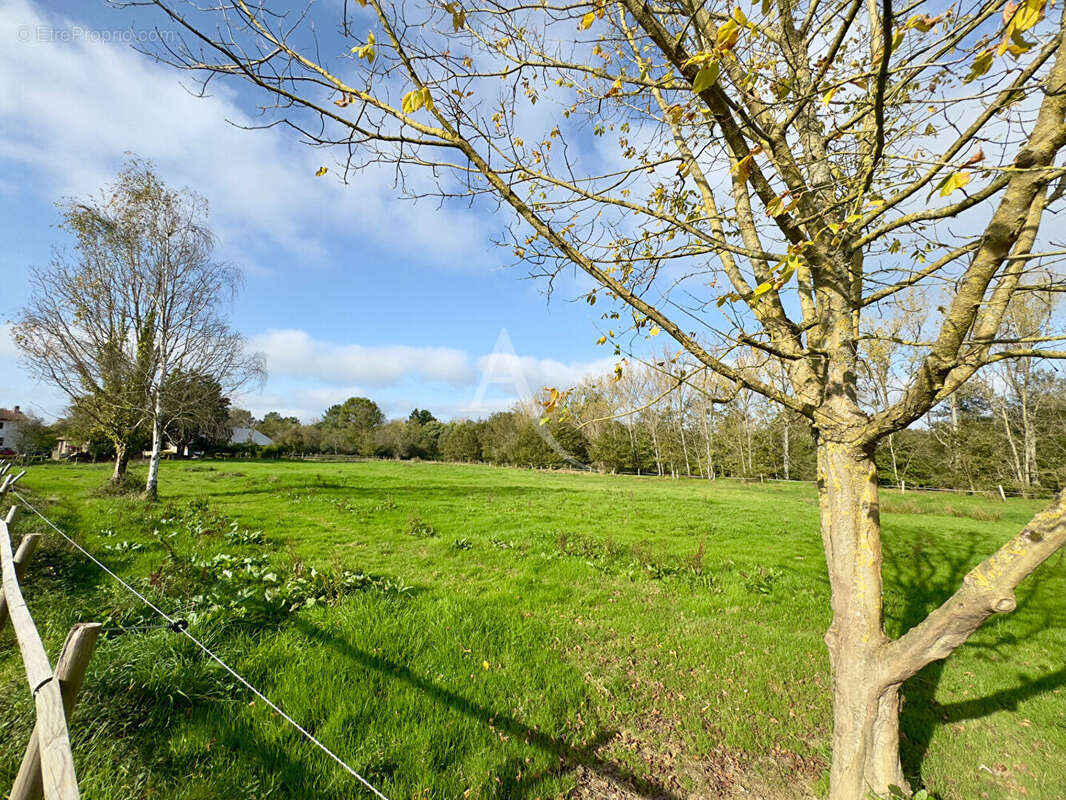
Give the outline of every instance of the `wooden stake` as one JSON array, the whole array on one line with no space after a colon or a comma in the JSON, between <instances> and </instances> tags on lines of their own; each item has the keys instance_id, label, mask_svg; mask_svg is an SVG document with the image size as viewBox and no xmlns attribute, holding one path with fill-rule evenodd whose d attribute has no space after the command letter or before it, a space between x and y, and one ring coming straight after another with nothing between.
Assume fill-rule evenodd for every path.
<instances>
[{"instance_id":1,"label":"wooden stake","mask_svg":"<svg viewBox=\"0 0 1066 800\"><path fill-rule=\"evenodd\" d=\"M56 666L55 675L59 682L65 716L69 718L75 705L87 667L93 653L101 627L100 623L79 623L71 628ZM42 800L44 794L40 762L39 729L36 725L8 800Z\"/></svg>"},{"instance_id":2,"label":"wooden stake","mask_svg":"<svg viewBox=\"0 0 1066 800\"><path fill-rule=\"evenodd\" d=\"M1002 485L998 485L998 488L1001 499L1004 502L1006 502L1006 496L1003 488Z\"/></svg>"},{"instance_id":3,"label":"wooden stake","mask_svg":"<svg viewBox=\"0 0 1066 800\"><path fill-rule=\"evenodd\" d=\"M16 579L20 581L24 574L27 564L32 557L40 540L40 534L33 534L24 536L14 557L14 562ZM6 597L0 590L0 630L5 626L8 616Z\"/></svg>"},{"instance_id":4,"label":"wooden stake","mask_svg":"<svg viewBox=\"0 0 1066 800\"><path fill-rule=\"evenodd\" d=\"M21 591L16 577L8 525L13 514L9 513L8 520L0 521L0 567L2 571L2 589L7 601L8 611L20 649L28 683L35 700L42 779L45 785L47 800L78 800L78 792L60 688L54 677L46 652Z\"/></svg>"}]
</instances>

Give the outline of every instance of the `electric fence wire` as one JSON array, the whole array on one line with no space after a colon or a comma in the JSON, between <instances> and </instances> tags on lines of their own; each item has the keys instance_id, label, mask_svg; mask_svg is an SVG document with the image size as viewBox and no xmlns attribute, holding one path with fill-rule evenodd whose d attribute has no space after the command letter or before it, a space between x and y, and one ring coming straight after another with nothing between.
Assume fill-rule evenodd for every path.
<instances>
[{"instance_id":1,"label":"electric fence wire","mask_svg":"<svg viewBox=\"0 0 1066 800\"><path fill-rule=\"evenodd\" d=\"M11 489L12 493L30 510L71 545L79 551L153 611L166 620L170 629L182 634L246 688L362 784L367 789L381 800L389 800L386 796L310 732L302 726L262 692L231 667L190 632L184 620L174 618L156 605L144 595L114 572L44 515L17 490Z\"/></svg>"}]
</instances>

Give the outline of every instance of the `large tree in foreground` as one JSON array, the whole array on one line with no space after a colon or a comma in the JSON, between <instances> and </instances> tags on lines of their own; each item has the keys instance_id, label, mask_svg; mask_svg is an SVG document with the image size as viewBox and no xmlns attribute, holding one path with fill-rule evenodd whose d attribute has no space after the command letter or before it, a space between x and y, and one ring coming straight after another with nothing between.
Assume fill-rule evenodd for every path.
<instances>
[{"instance_id":1,"label":"large tree in foreground","mask_svg":"<svg viewBox=\"0 0 1066 800\"><path fill-rule=\"evenodd\" d=\"M990 615L1012 611L1018 584L1066 541L1066 502L1061 496L1007 544L971 571L953 597L898 639L887 636L882 621L881 535L875 454L880 442L923 417L986 365L1014 358L1059 357L1058 334L1007 328L1011 308L1031 293L1064 289L1054 261L1063 251L1039 232L1046 213L1061 203L1059 152L1066 140L1066 26L1044 15L1045 1L893 4L892 0L766 0L758 7L686 0L508 4L491 0L462 0L421 6L366 0L297 14L234 0L209 8L157 0L186 38L159 55L183 67L251 82L267 93L266 111L318 145L333 145L349 176L376 162L396 168L411 195L489 196L514 211L514 252L548 280L572 266L591 278L587 300L610 300L603 341L665 333L732 388L755 392L806 418L816 432L823 541L832 591L832 624L826 635L833 677L834 725L830 796L850 800L905 784L898 756L900 684L931 661L947 657ZM871 404L859 390L865 341L882 335L895 302L920 290L935 309L917 336L898 341L898 364L915 363L903 387Z\"/></svg>"}]
</instances>

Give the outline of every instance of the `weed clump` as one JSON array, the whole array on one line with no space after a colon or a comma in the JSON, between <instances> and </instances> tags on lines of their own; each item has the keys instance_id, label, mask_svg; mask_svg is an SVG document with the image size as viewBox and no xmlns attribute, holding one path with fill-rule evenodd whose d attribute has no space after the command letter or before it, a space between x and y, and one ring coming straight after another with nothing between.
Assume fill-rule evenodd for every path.
<instances>
[{"instance_id":1,"label":"weed clump","mask_svg":"<svg viewBox=\"0 0 1066 800\"><path fill-rule=\"evenodd\" d=\"M407 533L417 538L436 538L439 534L433 526L423 520L417 514L413 514L408 517L407 526Z\"/></svg>"}]
</instances>

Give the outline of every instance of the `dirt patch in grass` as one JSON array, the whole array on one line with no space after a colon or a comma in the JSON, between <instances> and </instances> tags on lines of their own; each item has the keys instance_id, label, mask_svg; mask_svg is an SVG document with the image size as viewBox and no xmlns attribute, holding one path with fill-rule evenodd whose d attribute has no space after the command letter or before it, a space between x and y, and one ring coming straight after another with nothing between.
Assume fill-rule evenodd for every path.
<instances>
[{"instance_id":1,"label":"dirt patch in grass","mask_svg":"<svg viewBox=\"0 0 1066 800\"><path fill-rule=\"evenodd\" d=\"M577 784L568 797L575 800L738 800L742 798L764 800L814 800L817 796L813 788L825 766L820 761L777 749L769 755L756 757L741 751L719 746L702 758L690 758L671 749L653 748L622 731L596 752L602 759L597 766L579 766L574 773ZM633 775L634 771L621 763L639 764L640 777ZM624 750L626 758L616 758Z\"/></svg>"}]
</instances>

